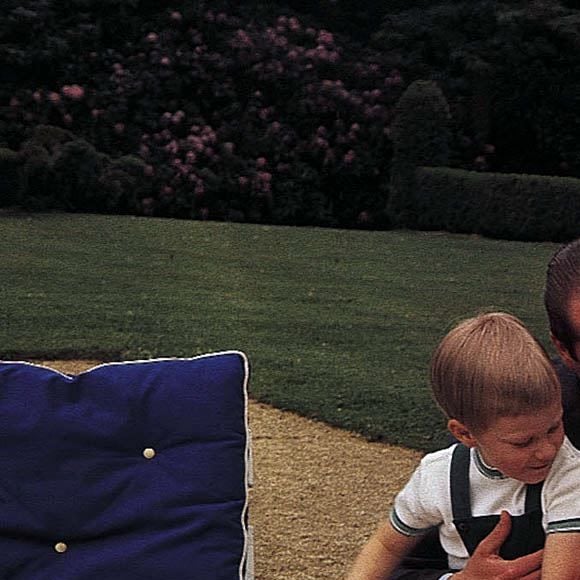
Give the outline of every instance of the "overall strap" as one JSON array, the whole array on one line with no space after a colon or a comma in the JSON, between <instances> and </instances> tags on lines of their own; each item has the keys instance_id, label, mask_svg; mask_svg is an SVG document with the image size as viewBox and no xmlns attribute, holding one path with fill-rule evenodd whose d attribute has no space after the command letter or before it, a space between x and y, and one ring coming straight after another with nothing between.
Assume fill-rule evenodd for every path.
<instances>
[{"instance_id":1,"label":"overall strap","mask_svg":"<svg viewBox=\"0 0 580 580\"><path fill-rule=\"evenodd\" d=\"M454 520L463 520L472 517L471 507L469 474L470 460L470 449L462 444L457 444L452 455L450 471L450 491L453 516Z\"/></svg>"},{"instance_id":2,"label":"overall strap","mask_svg":"<svg viewBox=\"0 0 580 580\"><path fill-rule=\"evenodd\" d=\"M541 494L544 482L543 481L535 484L530 484L526 486L525 511L527 513L533 511L541 511Z\"/></svg>"},{"instance_id":3,"label":"overall strap","mask_svg":"<svg viewBox=\"0 0 580 580\"><path fill-rule=\"evenodd\" d=\"M461 520L472 517L470 493L469 471L470 463L470 449L462 444L458 444L453 452L452 456L450 472L450 486L452 510L454 520ZM541 510L541 494L544 482L526 486L525 513L537 510Z\"/></svg>"}]
</instances>

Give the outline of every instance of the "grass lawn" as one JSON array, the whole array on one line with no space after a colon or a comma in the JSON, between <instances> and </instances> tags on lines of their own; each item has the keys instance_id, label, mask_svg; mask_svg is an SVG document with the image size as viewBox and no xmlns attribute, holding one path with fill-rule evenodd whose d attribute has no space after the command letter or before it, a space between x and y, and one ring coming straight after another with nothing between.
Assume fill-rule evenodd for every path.
<instances>
[{"instance_id":1,"label":"grass lawn","mask_svg":"<svg viewBox=\"0 0 580 580\"><path fill-rule=\"evenodd\" d=\"M541 301L546 263L557 245L498 241L467 236L414 232L370 232L151 219L117 216L38 214L0 216L2 279L0 309L0 355L6 359L28 359L36 357L99 357L111 360L166 356L189 356L224 349L241 349L249 355L252 366L251 394L254 398L376 438L425 450L439 446L444 424L430 397L425 376L431 351L442 336L457 320L491 308L510 311L523 319L547 346L547 321Z\"/></svg>"}]
</instances>

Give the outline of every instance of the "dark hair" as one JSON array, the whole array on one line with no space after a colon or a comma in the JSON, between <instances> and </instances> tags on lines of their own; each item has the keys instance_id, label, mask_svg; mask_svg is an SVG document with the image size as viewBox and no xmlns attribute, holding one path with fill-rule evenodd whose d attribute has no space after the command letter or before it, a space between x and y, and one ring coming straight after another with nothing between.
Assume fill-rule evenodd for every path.
<instances>
[{"instance_id":1,"label":"dark hair","mask_svg":"<svg viewBox=\"0 0 580 580\"><path fill-rule=\"evenodd\" d=\"M560 247L552 257L547 267L546 282L544 293L544 302L547 313L552 334L572 353L574 342L579 338L569 319L569 305L572 294L576 291L580 291L580 238Z\"/></svg>"}]
</instances>

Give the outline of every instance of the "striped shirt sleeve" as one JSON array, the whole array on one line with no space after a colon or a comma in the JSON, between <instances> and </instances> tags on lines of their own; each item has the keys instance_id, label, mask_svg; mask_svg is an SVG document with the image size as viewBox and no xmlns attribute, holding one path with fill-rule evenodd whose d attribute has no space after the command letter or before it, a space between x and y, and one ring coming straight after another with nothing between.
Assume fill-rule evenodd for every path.
<instances>
[{"instance_id":1,"label":"striped shirt sleeve","mask_svg":"<svg viewBox=\"0 0 580 580\"><path fill-rule=\"evenodd\" d=\"M580 451L571 445L569 441L565 439L544 486L544 513L546 533L554 533L580 532Z\"/></svg>"}]
</instances>

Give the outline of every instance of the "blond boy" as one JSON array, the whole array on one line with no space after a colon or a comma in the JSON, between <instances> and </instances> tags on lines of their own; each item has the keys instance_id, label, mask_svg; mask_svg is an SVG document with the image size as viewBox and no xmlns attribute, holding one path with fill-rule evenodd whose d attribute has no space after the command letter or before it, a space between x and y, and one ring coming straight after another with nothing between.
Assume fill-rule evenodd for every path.
<instances>
[{"instance_id":1,"label":"blond boy","mask_svg":"<svg viewBox=\"0 0 580 580\"><path fill-rule=\"evenodd\" d=\"M425 456L404 489L397 496L389 521L380 526L358 556L347 580L386 580L403 558L429 529L437 526L442 546L448 555L449 567L457 572L447 576L460 580L464 566L480 541L486 537L505 510L512 515L512 532L503 548L502 558L511 559L535 551L545 543L541 577L550 580L580 580L580 453L564 436L559 382L546 352L517 318L503 313L490 313L466 320L453 329L440 343L431 361L431 382L434 398L448 419L448 429L460 443L448 448Z\"/></svg>"}]
</instances>

